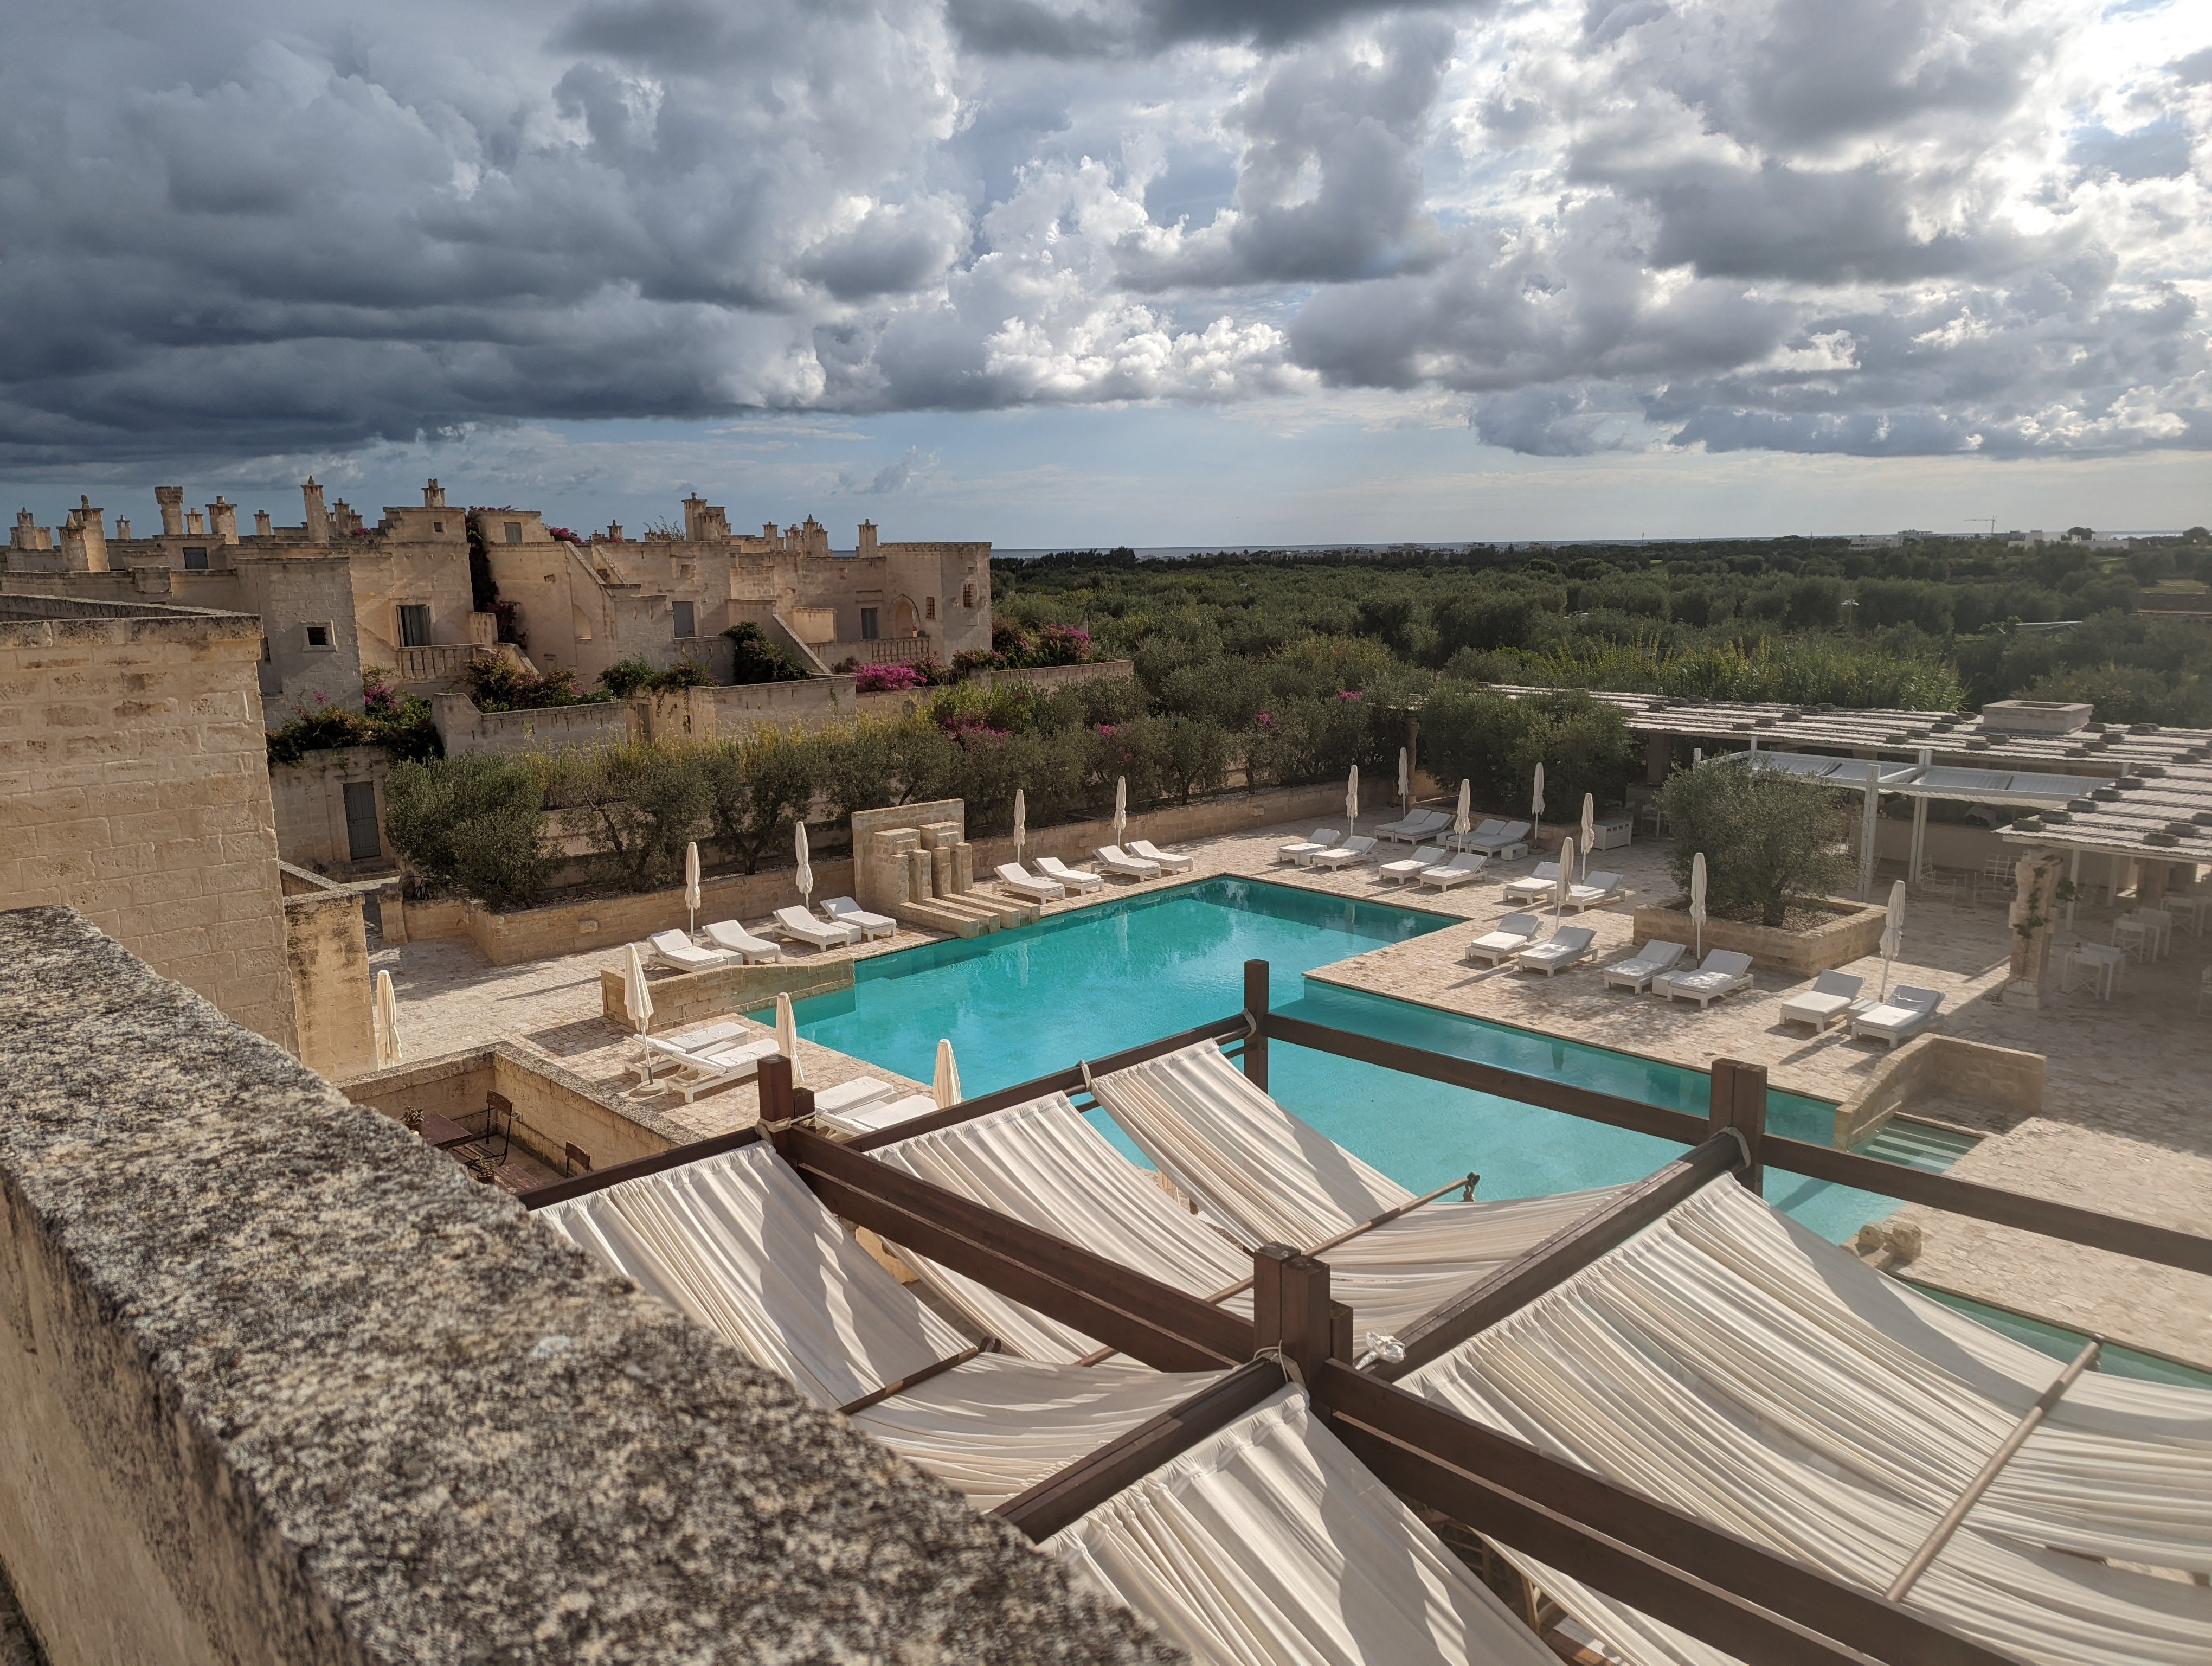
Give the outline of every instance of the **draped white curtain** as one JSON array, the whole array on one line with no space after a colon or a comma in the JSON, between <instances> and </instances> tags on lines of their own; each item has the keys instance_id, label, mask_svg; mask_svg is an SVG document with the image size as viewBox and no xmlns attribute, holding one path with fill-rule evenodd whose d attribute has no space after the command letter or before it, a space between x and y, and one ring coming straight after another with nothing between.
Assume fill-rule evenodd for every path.
<instances>
[{"instance_id":1,"label":"draped white curtain","mask_svg":"<svg viewBox=\"0 0 2212 1666\"><path fill-rule=\"evenodd\" d=\"M1393 1494L1310 1416L1304 1392L1289 1388L1046 1541L1046 1548L1139 1611L1202 1666L1557 1666L1555 1658Z\"/></svg>"},{"instance_id":2,"label":"draped white curtain","mask_svg":"<svg viewBox=\"0 0 2212 1666\"><path fill-rule=\"evenodd\" d=\"M730 1341L757 1363L782 1373L818 1405L830 1410L962 1350L968 1340L871 1257L765 1142L544 1207L536 1217L642 1288ZM1088 1370L983 1354L858 1414L855 1424L989 1508L1195 1393L1213 1373L1160 1373L1135 1364L1110 1362Z\"/></svg>"},{"instance_id":3,"label":"draped white curtain","mask_svg":"<svg viewBox=\"0 0 2212 1666\"><path fill-rule=\"evenodd\" d=\"M1885 1589L2061 1365L1887 1280L1723 1179L1571 1280L1406 1380L1407 1387L1805 1564L1876 1591ZM2212 1592L2189 1578L2212 1571L2212 1393L2092 1374L2081 1378L2013 1460L1905 1600L1962 1632L2031 1660L2094 1666L2212 1661ZM1532 1563L1531 1574L1583 1624L1643 1666L1700 1666L1724 1657Z\"/></svg>"}]
</instances>

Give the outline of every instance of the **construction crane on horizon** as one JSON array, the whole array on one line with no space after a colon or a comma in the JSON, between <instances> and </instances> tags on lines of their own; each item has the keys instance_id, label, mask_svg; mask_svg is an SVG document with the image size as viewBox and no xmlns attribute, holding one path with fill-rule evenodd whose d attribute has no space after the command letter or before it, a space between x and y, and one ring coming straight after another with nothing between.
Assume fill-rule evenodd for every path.
<instances>
[{"instance_id":1,"label":"construction crane on horizon","mask_svg":"<svg viewBox=\"0 0 2212 1666\"><path fill-rule=\"evenodd\" d=\"M1989 528L1988 537L1993 539L1995 536L1996 516L1989 517L1969 517L1964 518L1968 524L1972 524L1986 521Z\"/></svg>"}]
</instances>

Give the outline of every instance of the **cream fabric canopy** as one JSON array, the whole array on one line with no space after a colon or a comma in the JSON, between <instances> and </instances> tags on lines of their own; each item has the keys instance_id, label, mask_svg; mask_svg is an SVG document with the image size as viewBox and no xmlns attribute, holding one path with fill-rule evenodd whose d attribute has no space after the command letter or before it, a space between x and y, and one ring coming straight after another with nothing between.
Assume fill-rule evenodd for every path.
<instances>
[{"instance_id":1,"label":"cream fabric canopy","mask_svg":"<svg viewBox=\"0 0 2212 1666\"><path fill-rule=\"evenodd\" d=\"M1045 1547L1145 1615L1203 1666L1556 1666L1556 1659L1397 1499L1310 1416L1304 1392L1290 1388L1132 1486L1046 1542Z\"/></svg>"},{"instance_id":2,"label":"cream fabric canopy","mask_svg":"<svg viewBox=\"0 0 2212 1666\"><path fill-rule=\"evenodd\" d=\"M617 1272L732 1342L757 1363L782 1373L819 1406L831 1410L963 1349L969 1340L907 1290L857 1243L765 1141L545 1207L536 1217ZM1110 1363L1086 1370L984 1354L857 1414L854 1423L989 1508L1194 1394L1212 1373L1159 1373L1133 1364Z\"/></svg>"},{"instance_id":3,"label":"cream fabric canopy","mask_svg":"<svg viewBox=\"0 0 2212 1666\"><path fill-rule=\"evenodd\" d=\"M882 1147L878 1158L1196 1296L1207 1298L1251 1277L1250 1247L1168 1197L1152 1176L1126 1158L1060 1093ZM1437 1202L1328 1251L1333 1295L1352 1305L1360 1329L1391 1333L1598 1205L1608 1194L1598 1192L1497 1204ZM919 1274L1020 1355L1071 1361L1096 1351L1098 1343L902 1249L900 1253ZM1320 1179L1296 1172L1297 1156L1277 1148L1273 1179L1287 1189L1321 1189ZM1324 1170L1356 1160L1327 1141ZM1223 1301L1224 1310L1248 1316L1251 1297L1243 1292ZM1287 1241L1308 1250L1328 1235L1315 1232ZM1275 1119L1291 1121L1263 1096L1256 1096ZM1220 1067L1241 1084L1243 1077L1215 1052Z\"/></svg>"},{"instance_id":4,"label":"cream fabric canopy","mask_svg":"<svg viewBox=\"0 0 2212 1666\"><path fill-rule=\"evenodd\" d=\"M1405 1380L1404 1386L1797 1560L1868 1589L1883 1590L2057 1371L2060 1364L1888 1280L1723 1179L1560 1286ZM2212 1393L2090 1373L2075 1385L2001 1474L1905 1600L1961 1632L2032 1661L2103 1666L2212 1661L2212 1591L2189 1580L2212 1571ZM1722 1656L1533 1564L1531 1574L1583 1625L1643 1666L1703 1666Z\"/></svg>"}]
</instances>

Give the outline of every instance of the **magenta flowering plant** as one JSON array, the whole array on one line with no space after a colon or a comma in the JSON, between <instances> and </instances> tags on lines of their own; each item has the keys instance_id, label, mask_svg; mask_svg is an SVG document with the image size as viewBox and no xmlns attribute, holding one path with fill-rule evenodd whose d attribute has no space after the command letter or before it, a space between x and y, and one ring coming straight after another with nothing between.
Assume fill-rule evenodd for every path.
<instances>
[{"instance_id":1,"label":"magenta flowering plant","mask_svg":"<svg viewBox=\"0 0 2212 1666\"><path fill-rule=\"evenodd\" d=\"M1273 733L1273 719L1270 712L1261 711L1255 714L1255 721L1258 727L1264 732Z\"/></svg>"},{"instance_id":2,"label":"magenta flowering plant","mask_svg":"<svg viewBox=\"0 0 2212 1666\"><path fill-rule=\"evenodd\" d=\"M912 666L901 664L879 664L861 666L854 673L856 691L860 693L902 692L926 686L925 677Z\"/></svg>"},{"instance_id":3,"label":"magenta flowering plant","mask_svg":"<svg viewBox=\"0 0 2212 1666\"><path fill-rule=\"evenodd\" d=\"M1363 691L1357 690L1340 690L1339 699L1347 701L1360 701L1363 697Z\"/></svg>"},{"instance_id":4,"label":"magenta flowering plant","mask_svg":"<svg viewBox=\"0 0 2212 1666\"><path fill-rule=\"evenodd\" d=\"M1098 733L1103 738L1109 738L1115 733L1115 726L1109 724L1103 724L1098 727Z\"/></svg>"}]
</instances>

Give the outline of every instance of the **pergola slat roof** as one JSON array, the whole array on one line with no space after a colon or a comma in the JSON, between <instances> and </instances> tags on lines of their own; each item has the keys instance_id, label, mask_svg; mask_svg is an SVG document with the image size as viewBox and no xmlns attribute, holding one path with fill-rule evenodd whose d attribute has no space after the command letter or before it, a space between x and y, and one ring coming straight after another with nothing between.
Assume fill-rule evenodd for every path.
<instances>
[{"instance_id":1,"label":"pergola slat roof","mask_svg":"<svg viewBox=\"0 0 2212 1666\"><path fill-rule=\"evenodd\" d=\"M1622 710L1632 733L1713 744L1747 745L1798 761L1773 766L1823 777L1838 787L1864 787L1865 772L1814 768L1835 762L1808 749L1868 755L1879 762L1881 792L1923 798L1952 798L2012 807L2051 806L1997 830L2008 842L2162 861L2212 865L2212 730L2091 723L2069 734L2030 733L1990 726L1980 714L1881 708L1853 709L1762 702L1690 700L1638 692L1592 690L1593 696ZM1924 751L1931 760L1924 769L1880 762L1882 753L1917 758ZM1517 698L1551 690L1509 684L1498 691Z\"/></svg>"}]
</instances>

